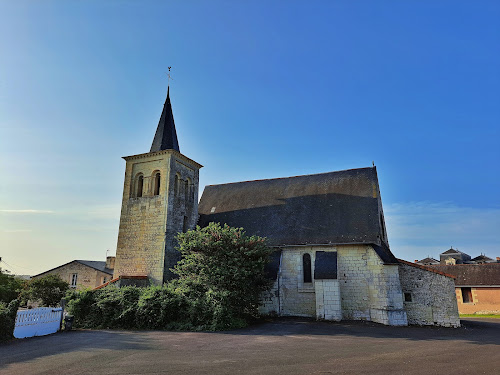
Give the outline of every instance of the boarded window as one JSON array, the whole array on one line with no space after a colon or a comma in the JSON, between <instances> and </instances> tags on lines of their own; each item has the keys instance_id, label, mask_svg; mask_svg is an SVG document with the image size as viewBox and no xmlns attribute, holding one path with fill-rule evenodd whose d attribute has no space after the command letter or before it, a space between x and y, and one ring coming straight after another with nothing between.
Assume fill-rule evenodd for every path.
<instances>
[{"instance_id":1,"label":"boarded window","mask_svg":"<svg viewBox=\"0 0 500 375\"><path fill-rule=\"evenodd\" d=\"M303 282L306 283L310 283L313 281L312 280L311 259L310 254L307 253L303 255Z\"/></svg>"},{"instance_id":2,"label":"boarded window","mask_svg":"<svg viewBox=\"0 0 500 375\"><path fill-rule=\"evenodd\" d=\"M471 303L473 302L473 298L471 288L469 287L463 287L462 289L461 287L462 295L462 299L463 303Z\"/></svg>"},{"instance_id":3,"label":"boarded window","mask_svg":"<svg viewBox=\"0 0 500 375\"><path fill-rule=\"evenodd\" d=\"M337 252L333 252L317 251L315 257L314 279L337 279Z\"/></svg>"}]
</instances>

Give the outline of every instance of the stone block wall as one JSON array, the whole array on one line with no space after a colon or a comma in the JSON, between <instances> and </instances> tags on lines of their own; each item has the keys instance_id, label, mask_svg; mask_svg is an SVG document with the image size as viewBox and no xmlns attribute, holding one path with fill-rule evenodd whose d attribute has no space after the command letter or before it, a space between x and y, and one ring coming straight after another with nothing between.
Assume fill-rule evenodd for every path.
<instances>
[{"instance_id":1,"label":"stone block wall","mask_svg":"<svg viewBox=\"0 0 500 375\"><path fill-rule=\"evenodd\" d=\"M437 325L449 327L456 327L460 326L460 322L455 292L454 279L418 266L405 263L399 264L399 272L401 284L405 298L404 306L407 313L409 324L426 325Z\"/></svg>"},{"instance_id":2,"label":"stone block wall","mask_svg":"<svg viewBox=\"0 0 500 375\"><path fill-rule=\"evenodd\" d=\"M342 320L342 312L339 280L325 279L323 280L315 280L316 309L316 318L321 319L338 321Z\"/></svg>"},{"instance_id":3,"label":"stone block wall","mask_svg":"<svg viewBox=\"0 0 500 375\"><path fill-rule=\"evenodd\" d=\"M279 303L281 310L279 315L288 316L298 316L315 317L316 313L316 301L314 285L314 269L312 283L303 283L303 268L302 261L304 253L309 253L311 257L311 262L314 266L315 253L310 247L306 248L287 248L282 250L282 256L280 274L280 280Z\"/></svg>"},{"instance_id":4,"label":"stone block wall","mask_svg":"<svg viewBox=\"0 0 500 375\"><path fill-rule=\"evenodd\" d=\"M390 325L407 325L406 315L404 310L402 293L397 265L385 265L370 245L343 245L337 246L338 254L338 274L340 286L343 319L362 320L367 320Z\"/></svg>"},{"instance_id":5,"label":"stone block wall","mask_svg":"<svg viewBox=\"0 0 500 375\"><path fill-rule=\"evenodd\" d=\"M176 248L177 243L175 238L177 234L185 229L193 229L197 220L198 188L199 171L200 165L176 151L171 150L162 151L126 157L126 167L120 223L116 256L114 278L121 276L147 276L152 283L159 285L172 277L169 269L175 265L179 259L179 254ZM137 183L139 175L143 176L143 193L141 198L137 196ZM154 195L154 175L160 173L160 187L158 195Z\"/></svg>"},{"instance_id":6,"label":"stone block wall","mask_svg":"<svg viewBox=\"0 0 500 375\"><path fill-rule=\"evenodd\" d=\"M282 258L279 275L270 293L263 295L261 311L266 314L275 311L284 316L307 316L330 320L350 319L355 320L367 320L392 325L407 325L406 313L404 309L402 291L399 278L398 265L384 265L371 246L365 245L343 245L334 246L289 247L282 249ZM338 266L337 279L314 280L314 268L316 251L337 252ZM313 278L312 283L303 283L303 265L302 260L305 252L311 256Z\"/></svg>"}]
</instances>

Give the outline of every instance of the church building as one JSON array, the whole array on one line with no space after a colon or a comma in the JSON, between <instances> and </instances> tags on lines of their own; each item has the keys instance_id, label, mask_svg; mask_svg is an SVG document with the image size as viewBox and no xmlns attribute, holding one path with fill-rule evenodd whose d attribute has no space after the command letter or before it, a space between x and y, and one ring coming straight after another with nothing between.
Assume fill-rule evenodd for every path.
<instances>
[{"instance_id":1,"label":"church building","mask_svg":"<svg viewBox=\"0 0 500 375\"><path fill-rule=\"evenodd\" d=\"M410 324L460 326L452 276L424 266L399 260L391 252L387 235L376 167L363 168L309 175L206 186L198 206L198 181L200 164L180 153L168 89L166 99L154 139L149 153L125 157L126 163L125 178L114 277L121 279L147 277L150 282L160 285L174 276L169 271L179 259L175 237L177 233L213 222L244 228L247 234L266 237L268 243L275 251L268 268L268 274L274 281L271 291L262 297L261 312L283 316L302 316L330 320L365 320L391 325L405 325Z\"/></svg>"}]
</instances>

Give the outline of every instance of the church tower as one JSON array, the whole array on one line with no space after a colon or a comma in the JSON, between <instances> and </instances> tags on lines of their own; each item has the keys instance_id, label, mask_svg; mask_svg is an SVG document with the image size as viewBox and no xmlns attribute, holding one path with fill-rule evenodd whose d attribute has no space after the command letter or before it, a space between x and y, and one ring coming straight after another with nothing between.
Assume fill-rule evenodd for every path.
<instances>
[{"instance_id":1,"label":"church tower","mask_svg":"<svg viewBox=\"0 0 500 375\"><path fill-rule=\"evenodd\" d=\"M175 237L179 232L184 232L195 227L198 219L198 196L199 170L202 166L180 153L168 88L166 100L151 147L150 152L142 154L124 157L126 164L123 196L115 265L114 278L132 276L147 276L150 281L158 285L174 277L170 270L181 257L175 248L177 244Z\"/></svg>"}]
</instances>

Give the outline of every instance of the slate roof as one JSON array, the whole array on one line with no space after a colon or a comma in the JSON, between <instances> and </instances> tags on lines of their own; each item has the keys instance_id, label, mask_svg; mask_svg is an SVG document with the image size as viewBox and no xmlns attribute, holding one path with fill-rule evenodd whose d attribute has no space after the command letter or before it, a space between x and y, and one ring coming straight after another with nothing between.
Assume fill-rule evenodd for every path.
<instances>
[{"instance_id":1,"label":"slate roof","mask_svg":"<svg viewBox=\"0 0 500 375\"><path fill-rule=\"evenodd\" d=\"M155 152L168 149L173 149L180 152L176 131L173 115L171 104L169 96L169 87L167 91L167 96L154 138L151 147L150 152Z\"/></svg>"},{"instance_id":2,"label":"slate roof","mask_svg":"<svg viewBox=\"0 0 500 375\"><path fill-rule=\"evenodd\" d=\"M483 254L480 255L472 259L472 261L479 262L494 262L494 260L493 259L488 257Z\"/></svg>"},{"instance_id":3,"label":"slate roof","mask_svg":"<svg viewBox=\"0 0 500 375\"><path fill-rule=\"evenodd\" d=\"M458 253L459 254L463 252L460 251L452 248L440 254L454 254Z\"/></svg>"},{"instance_id":4,"label":"slate roof","mask_svg":"<svg viewBox=\"0 0 500 375\"><path fill-rule=\"evenodd\" d=\"M106 262L104 261L94 261L80 260L76 260L76 262L78 262L82 264L100 271L103 272L107 273L111 275L113 274L113 270L108 268L106 268Z\"/></svg>"},{"instance_id":5,"label":"slate roof","mask_svg":"<svg viewBox=\"0 0 500 375\"><path fill-rule=\"evenodd\" d=\"M60 266L53 268L36 275L32 276L33 277L37 277L42 275L48 272L61 268L70 264L74 262L78 262L79 263L97 270L108 274L113 275L113 270L105 267L107 262L103 261L96 261L78 260L74 260Z\"/></svg>"},{"instance_id":6,"label":"slate roof","mask_svg":"<svg viewBox=\"0 0 500 375\"><path fill-rule=\"evenodd\" d=\"M387 244L380 240L382 231L379 190L376 168L372 167L294 177L252 181L206 186L199 204L199 225L205 227L210 222L226 223L231 226L244 228L247 234L267 237L269 246L304 245L356 244L377 244L377 252L386 263L397 263Z\"/></svg>"},{"instance_id":7,"label":"slate roof","mask_svg":"<svg viewBox=\"0 0 500 375\"><path fill-rule=\"evenodd\" d=\"M425 258L417 262L418 263L440 263L440 261L430 257L426 257L428 258Z\"/></svg>"},{"instance_id":8,"label":"slate roof","mask_svg":"<svg viewBox=\"0 0 500 375\"><path fill-rule=\"evenodd\" d=\"M493 285L500 286L500 263L486 263L484 264L470 264L448 265L431 265L427 266L448 274L456 276L455 283L456 286L489 286Z\"/></svg>"}]
</instances>

